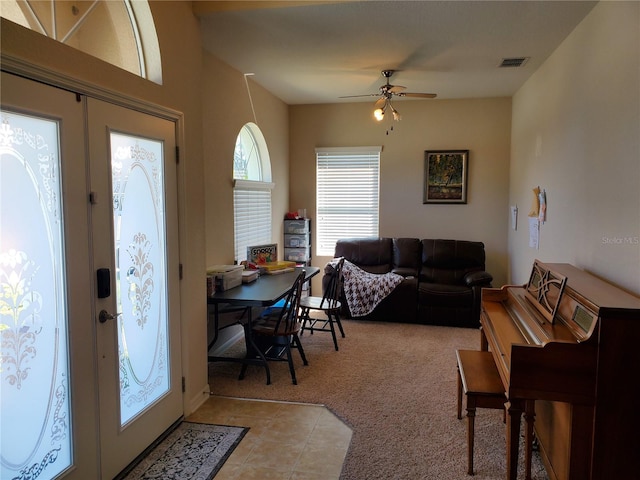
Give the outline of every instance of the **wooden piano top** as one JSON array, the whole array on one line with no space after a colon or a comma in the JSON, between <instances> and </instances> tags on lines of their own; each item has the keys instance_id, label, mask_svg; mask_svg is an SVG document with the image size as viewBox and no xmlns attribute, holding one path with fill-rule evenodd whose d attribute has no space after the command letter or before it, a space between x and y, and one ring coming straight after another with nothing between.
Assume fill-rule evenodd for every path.
<instances>
[{"instance_id":1,"label":"wooden piano top","mask_svg":"<svg viewBox=\"0 0 640 480\"><path fill-rule=\"evenodd\" d=\"M634 319L640 324L640 299L629 294L569 264L544 264L537 261L534 265L545 276L548 270L556 273L558 278L566 277L566 282L560 290L558 304L553 316L538 304L536 300L530 293L529 285L507 286L497 289L483 289L481 318L482 332L493 355L509 398L530 398L554 400L591 405L595 402L599 341L599 331L603 316Z\"/></svg>"}]
</instances>

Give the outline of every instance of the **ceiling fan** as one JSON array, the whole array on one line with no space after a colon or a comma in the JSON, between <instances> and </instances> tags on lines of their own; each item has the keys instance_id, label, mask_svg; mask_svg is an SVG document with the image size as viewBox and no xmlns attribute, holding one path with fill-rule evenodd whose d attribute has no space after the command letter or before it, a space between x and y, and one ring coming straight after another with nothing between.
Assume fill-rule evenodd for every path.
<instances>
[{"instance_id":1,"label":"ceiling fan","mask_svg":"<svg viewBox=\"0 0 640 480\"><path fill-rule=\"evenodd\" d=\"M383 120L385 113L387 109L391 110L394 120L400 120L400 116L398 112L391 103L394 96L401 97L424 98L435 98L437 94L429 93L415 93L405 92L406 87L397 85L392 85L389 80L395 71L393 70L384 70L380 73L386 78L386 84L380 86L378 93L358 95L343 96L339 98L350 98L372 96L381 96L375 103L374 117L379 121Z\"/></svg>"}]
</instances>

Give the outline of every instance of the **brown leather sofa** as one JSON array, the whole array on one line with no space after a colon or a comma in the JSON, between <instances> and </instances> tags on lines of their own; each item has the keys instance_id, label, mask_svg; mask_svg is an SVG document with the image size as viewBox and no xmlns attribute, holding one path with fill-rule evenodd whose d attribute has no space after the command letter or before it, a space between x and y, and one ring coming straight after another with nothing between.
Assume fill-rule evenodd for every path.
<instances>
[{"instance_id":1,"label":"brown leather sofa","mask_svg":"<svg viewBox=\"0 0 640 480\"><path fill-rule=\"evenodd\" d=\"M491 286L492 276L485 271L485 251L483 242L454 240L381 237L342 239L336 243L335 257L342 257L365 271L378 274L392 272L403 276L404 280L369 314L359 319L406 322L478 328L479 324L481 288ZM343 315L347 318L352 318L343 296Z\"/></svg>"}]
</instances>

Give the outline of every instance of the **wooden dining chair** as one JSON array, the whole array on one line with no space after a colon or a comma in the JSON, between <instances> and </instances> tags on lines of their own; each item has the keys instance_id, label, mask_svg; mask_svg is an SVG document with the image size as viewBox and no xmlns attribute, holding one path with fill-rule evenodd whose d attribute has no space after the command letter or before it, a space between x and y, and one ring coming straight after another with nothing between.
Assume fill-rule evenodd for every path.
<instances>
[{"instance_id":1,"label":"wooden dining chair","mask_svg":"<svg viewBox=\"0 0 640 480\"><path fill-rule=\"evenodd\" d=\"M301 335L305 330L309 330L312 335L316 331L331 332L333 339L335 350L339 351L334 323L338 325L342 337L344 338L345 334L340 319L341 302L339 300L343 282L343 274L344 258L342 257L336 264L325 289L322 297L307 296L301 299L300 303ZM314 316L310 316L312 311L316 312ZM322 314L322 317L315 316Z\"/></svg>"},{"instance_id":2,"label":"wooden dining chair","mask_svg":"<svg viewBox=\"0 0 640 480\"><path fill-rule=\"evenodd\" d=\"M293 384L297 384L291 349L295 347L299 352L304 365L308 364L299 336L300 324L298 312L303 283L305 282L305 274L303 270L296 279L286 297L283 306L272 309L252 323L251 332L254 338L262 336L263 354L267 361L287 361L288 363ZM242 368L240 377L243 378L247 367L246 363Z\"/></svg>"}]
</instances>

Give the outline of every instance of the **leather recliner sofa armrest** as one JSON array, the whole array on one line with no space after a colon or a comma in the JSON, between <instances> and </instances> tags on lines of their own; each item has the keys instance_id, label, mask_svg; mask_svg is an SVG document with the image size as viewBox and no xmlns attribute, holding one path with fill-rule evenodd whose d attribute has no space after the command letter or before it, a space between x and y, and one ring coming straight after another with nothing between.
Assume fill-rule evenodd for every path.
<instances>
[{"instance_id":1,"label":"leather recliner sofa armrest","mask_svg":"<svg viewBox=\"0 0 640 480\"><path fill-rule=\"evenodd\" d=\"M492 275L485 271L474 271L476 272L471 272L465 275L464 278L465 284L470 287L482 285L485 286L490 286L493 279Z\"/></svg>"}]
</instances>

